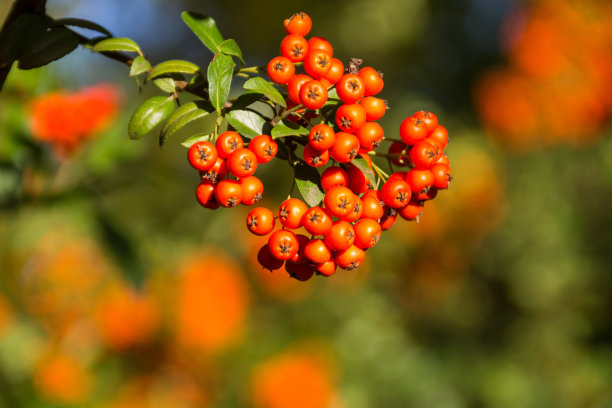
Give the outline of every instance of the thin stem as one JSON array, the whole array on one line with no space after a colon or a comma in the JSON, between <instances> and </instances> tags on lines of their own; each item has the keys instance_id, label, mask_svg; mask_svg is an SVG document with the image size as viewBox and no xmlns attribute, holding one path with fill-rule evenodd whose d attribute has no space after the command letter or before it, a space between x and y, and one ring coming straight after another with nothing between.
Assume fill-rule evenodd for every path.
<instances>
[{"instance_id":1,"label":"thin stem","mask_svg":"<svg viewBox=\"0 0 612 408\"><path fill-rule=\"evenodd\" d=\"M406 143L402 141L404 140L398 139L393 138L385 137L384 136L383 141L395 142L402 143Z\"/></svg>"},{"instance_id":2,"label":"thin stem","mask_svg":"<svg viewBox=\"0 0 612 408\"><path fill-rule=\"evenodd\" d=\"M389 175L387 174L379 167L374 163L373 162L372 167L373 169L384 182L389 178Z\"/></svg>"}]
</instances>

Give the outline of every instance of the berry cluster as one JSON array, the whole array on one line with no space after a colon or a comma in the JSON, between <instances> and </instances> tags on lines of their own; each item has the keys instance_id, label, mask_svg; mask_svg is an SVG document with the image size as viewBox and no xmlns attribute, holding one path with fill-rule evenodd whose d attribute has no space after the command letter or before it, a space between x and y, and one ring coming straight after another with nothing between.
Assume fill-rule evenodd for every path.
<instances>
[{"instance_id":1,"label":"berry cluster","mask_svg":"<svg viewBox=\"0 0 612 408\"><path fill-rule=\"evenodd\" d=\"M260 135L251 140L247 148L244 147L244 142L239 133L230 130L219 135L215 144L208 141L198 141L189 148L188 155L188 160L191 165L200 172L201 181L196 190L196 197L200 204L209 209L215 209L220 206L227 207L232 207L239 204L250 205L254 204L262 197L264 186L260 179L254 176L258 164L266 163L274 158L278 150L278 144L268 135ZM228 172L237 179L226 178Z\"/></svg>"},{"instance_id":2,"label":"berry cluster","mask_svg":"<svg viewBox=\"0 0 612 408\"><path fill-rule=\"evenodd\" d=\"M312 168L319 180L321 199L308 205L300 199L290 197L280 205L277 214L265 207L252 208L247 217L246 226L254 235L269 236L268 242L259 249L258 260L265 269L276 270L282 267L293 277L305 281L315 274L330 276L339 268L350 270L359 267L365 259L365 252L379 241L382 232L393 225L399 215L410 221L419 216L425 201L435 197L439 189L446 189L450 180L449 161L443 152L449 136L434 114L422 111L405 120L400 127L400 140L385 139L383 129L376 121L383 117L388 108L386 102L376 96L383 88L383 76L372 67L360 67L362 60L351 58L346 69L341 61L333 57L333 48L328 41L320 37L305 38L313 24L306 13L297 13L285 21L286 36L281 43L281 55L272 59L267 66L268 77L283 88L287 105L281 117L293 122L304 131L283 138L282 146L291 165L318 168L332 163L320 173ZM258 163L266 163L276 156L279 146L269 135L257 135L245 149L243 139L237 132L230 130L219 135L215 145L208 141L200 141L192 145L189 151L189 162L201 172L202 181L197 190L197 198L207 208L231 207L241 203L248 205L256 203L263 192L263 184L253 175ZM410 166L409 171L399 171L388 176L372 161L371 156L381 156L398 166ZM393 141L388 154L375 151L384 140ZM374 171L384 183L379 190ZM300 160L296 156L296 150L303 147ZM304 73L295 72L298 67L303 67ZM228 172L237 179L225 178ZM283 228L274 230L278 221Z\"/></svg>"}]
</instances>

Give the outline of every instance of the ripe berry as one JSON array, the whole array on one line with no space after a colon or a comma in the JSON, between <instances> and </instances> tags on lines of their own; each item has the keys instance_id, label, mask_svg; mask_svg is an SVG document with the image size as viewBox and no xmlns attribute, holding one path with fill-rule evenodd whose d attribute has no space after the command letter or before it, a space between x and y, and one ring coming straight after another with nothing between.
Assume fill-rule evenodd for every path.
<instances>
[{"instance_id":1,"label":"ripe berry","mask_svg":"<svg viewBox=\"0 0 612 408\"><path fill-rule=\"evenodd\" d=\"M422 120L414 117L408 117L401 123L399 132L401 137L402 141L408 145L412 145L424 139L429 133L425 124Z\"/></svg>"},{"instance_id":2,"label":"ripe berry","mask_svg":"<svg viewBox=\"0 0 612 408\"><path fill-rule=\"evenodd\" d=\"M416 112L413 116L423 121L425 124L427 128L428 132L432 132L438 125L438 119L436 115L430 112L424 111L418 111L420 112Z\"/></svg>"},{"instance_id":3,"label":"ripe berry","mask_svg":"<svg viewBox=\"0 0 612 408\"><path fill-rule=\"evenodd\" d=\"M356 221L361 218L363 210L363 205L362 201L360 197L356 195L354 195L355 203L353 210L348 214L340 219L342 220L351 223Z\"/></svg>"},{"instance_id":4,"label":"ripe berry","mask_svg":"<svg viewBox=\"0 0 612 408\"><path fill-rule=\"evenodd\" d=\"M329 261L321 263L315 264L312 266L316 273L327 277L331 276L334 274L337 267L335 262L334 259L330 259Z\"/></svg>"},{"instance_id":5,"label":"ripe berry","mask_svg":"<svg viewBox=\"0 0 612 408\"><path fill-rule=\"evenodd\" d=\"M409 156L412 163L416 168L423 169L427 169L431 167L439 157L436 151L436 147L424 140L419 142L412 146L410 150Z\"/></svg>"},{"instance_id":6,"label":"ripe berry","mask_svg":"<svg viewBox=\"0 0 612 408\"><path fill-rule=\"evenodd\" d=\"M363 126L366 121L365 110L360 104L342 104L337 110L335 116L335 121L337 125L343 132L350 133L355 133L359 128Z\"/></svg>"},{"instance_id":7,"label":"ripe berry","mask_svg":"<svg viewBox=\"0 0 612 408\"><path fill-rule=\"evenodd\" d=\"M445 127L441 125L439 125L430 133L429 138L436 140L439 144L440 145L440 149L443 150L446 146L448 142L448 133Z\"/></svg>"},{"instance_id":8,"label":"ripe berry","mask_svg":"<svg viewBox=\"0 0 612 408\"><path fill-rule=\"evenodd\" d=\"M304 254L304 250L306 245L310 242L310 238L302 234L295 234L298 242L298 250L296 254L292 258L288 259L288 262L299 264L297 263L304 263L308 261Z\"/></svg>"},{"instance_id":9,"label":"ripe berry","mask_svg":"<svg viewBox=\"0 0 612 408\"><path fill-rule=\"evenodd\" d=\"M248 149L252 151L255 155L259 164L267 163L273 159L276 155L278 151L278 146L276 142L268 135L258 135L250 141L248 145Z\"/></svg>"},{"instance_id":10,"label":"ripe berry","mask_svg":"<svg viewBox=\"0 0 612 408\"><path fill-rule=\"evenodd\" d=\"M355 245L353 245L348 248L344 250L336 252L334 256L337 266L343 269L348 270L352 270L358 268L363 262L365 258L365 252L360 248Z\"/></svg>"},{"instance_id":11,"label":"ripe berry","mask_svg":"<svg viewBox=\"0 0 612 408\"><path fill-rule=\"evenodd\" d=\"M452 179L450 168L446 165L442 164L436 164L431 167L430 171L432 172L434 179L433 186L439 189L446 189Z\"/></svg>"},{"instance_id":12,"label":"ripe berry","mask_svg":"<svg viewBox=\"0 0 612 408\"><path fill-rule=\"evenodd\" d=\"M280 49L281 51L281 55L287 58L293 62L299 62L303 61L307 54L308 50L308 41L302 36L289 34L282 40Z\"/></svg>"},{"instance_id":13,"label":"ripe berry","mask_svg":"<svg viewBox=\"0 0 612 408\"><path fill-rule=\"evenodd\" d=\"M394 155L400 155L398 156L391 156L390 159L392 163L398 166L406 166L410 163L408 154L407 147L404 143L398 142L393 142L389 148L388 153Z\"/></svg>"},{"instance_id":14,"label":"ripe berry","mask_svg":"<svg viewBox=\"0 0 612 408\"><path fill-rule=\"evenodd\" d=\"M215 193L216 185L212 183L207 181L203 181L197 186L196 191L196 197L199 203L206 208L215 209L219 207L215 197Z\"/></svg>"},{"instance_id":15,"label":"ripe berry","mask_svg":"<svg viewBox=\"0 0 612 408\"><path fill-rule=\"evenodd\" d=\"M383 80L379 73L375 69L371 67L365 67L360 70L358 75L362 79L365 89L365 96L369 96L378 94L383 88L384 84Z\"/></svg>"},{"instance_id":16,"label":"ripe berry","mask_svg":"<svg viewBox=\"0 0 612 408\"><path fill-rule=\"evenodd\" d=\"M336 89L338 96L344 103L348 104L352 104L356 102L364 96L365 88L364 83L358 75L352 74L344 74L336 84Z\"/></svg>"},{"instance_id":17,"label":"ripe berry","mask_svg":"<svg viewBox=\"0 0 612 408\"><path fill-rule=\"evenodd\" d=\"M331 55L325 51L318 49L312 49L309 43L310 50L306 57L304 61L304 68L307 74L314 78L314 79L318 79L328 74L331 68Z\"/></svg>"},{"instance_id":18,"label":"ripe berry","mask_svg":"<svg viewBox=\"0 0 612 408\"><path fill-rule=\"evenodd\" d=\"M396 210L386 206L384 208L384 213L380 219L379 218L379 223L380 223L382 231L385 231L391 228L395 222L397 218L397 212Z\"/></svg>"},{"instance_id":19,"label":"ripe berry","mask_svg":"<svg viewBox=\"0 0 612 408\"><path fill-rule=\"evenodd\" d=\"M382 205L381 205L379 200L373 196L369 195L369 196L364 195L361 199L363 208L362 214L362 218L367 218L371 219L376 220L380 219L383 215L384 210Z\"/></svg>"},{"instance_id":20,"label":"ripe berry","mask_svg":"<svg viewBox=\"0 0 612 408\"><path fill-rule=\"evenodd\" d=\"M382 231L380 224L376 221L368 218L360 219L354 226L355 236L355 245L363 249L367 249L373 246L377 243L380 238Z\"/></svg>"},{"instance_id":21,"label":"ripe berry","mask_svg":"<svg viewBox=\"0 0 612 408\"><path fill-rule=\"evenodd\" d=\"M240 148L243 148L244 145L242 137L235 131L227 131L220 134L217 139L216 143L216 147L219 157L226 159L230 156L232 152Z\"/></svg>"},{"instance_id":22,"label":"ripe berry","mask_svg":"<svg viewBox=\"0 0 612 408\"><path fill-rule=\"evenodd\" d=\"M289 81L287 85L287 94L290 100L296 104L301 104L300 98L300 94L299 93L302 86L306 83L313 80L310 76L303 74L298 74Z\"/></svg>"},{"instance_id":23,"label":"ripe berry","mask_svg":"<svg viewBox=\"0 0 612 408\"><path fill-rule=\"evenodd\" d=\"M423 210L423 206L421 202L413 200L409 202L409 204L402 208L397 210L399 215L403 218L407 220L413 220L417 219Z\"/></svg>"},{"instance_id":24,"label":"ripe berry","mask_svg":"<svg viewBox=\"0 0 612 408\"><path fill-rule=\"evenodd\" d=\"M343 217L350 213L353 209L355 204L354 195L352 191L345 187L338 186L327 191L324 197L324 204L326 209L330 214L339 218Z\"/></svg>"},{"instance_id":25,"label":"ripe berry","mask_svg":"<svg viewBox=\"0 0 612 408\"><path fill-rule=\"evenodd\" d=\"M332 128L325 124L320 124L315 125L310 131L308 137L309 139L309 143L312 148L319 151L325 151L329 149L334 145L335 139L335 133Z\"/></svg>"},{"instance_id":26,"label":"ripe berry","mask_svg":"<svg viewBox=\"0 0 612 408\"><path fill-rule=\"evenodd\" d=\"M327 211L322 208L317 206L309 209L305 212L301 221L303 226L310 234L315 235L324 235L332 226L332 219L330 215Z\"/></svg>"},{"instance_id":27,"label":"ripe berry","mask_svg":"<svg viewBox=\"0 0 612 408\"><path fill-rule=\"evenodd\" d=\"M285 269L290 276L292 278L296 279L300 281L306 281L310 279L314 275L314 271L308 262L303 263L299 263L285 262Z\"/></svg>"},{"instance_id":28,"label":"ripe berry","mask_svg":"<svg viewBox=\"0 0 612 408\"><path fill-rule=\"evenodd\" d=\"M329 150L321 151L316 150L309 144L305 146L303 153L303 157L307 164L312 167L320 167L324 165L329 161L330 155Z\"/></svg>"},{"instance_id":29,"label":"ripe berry","mask_svg":"<svg viewBox=\"0 0 612 408\"><path fill-rule=\"evenodd\" d=\"M202 180L211 182L216 183L220 181L227 176L227 169L226 160L220 157L218 157L214 165L206 171L200 173Z\"/></svg>"},{"instance_id":30,"label":"ripe berry","mask_svg":"<svg viewBox=\"0 0 612 408\"><path fill-rule=\"evenodd\" d=\"M412 192L416 194L420 193L432 186L434 182L434 178L433 174L430 170L426 169L424 170L415 168L410 170L406 175L405 179L409 185Z\"/></svg>"},{"instance_id":31,"label":"ripe berry","mask_svg":"<svg viewBox=\"0 0 612 408\"><path fill-rule=\"evenodd\" d=\"M356 194L360 194L364 193L369 190L373 187L370 181L359 168L351 164L347 165L347 172L349 176L349 184L348 186L351 191Z\"/></svg>"},{"instance_id":32,"label":"ripe berry","mask_svg":"<svg viewBox=\"0 0 612 408\"><path fill-rule=\"evenodd\" d=\"M294 229L299 228L302 224L302 216L307 212L308 208L305 203L298 199L294 198L289 198L280 205L278 214L279 220L283 226L290 229Z\"/></svg>"},{"instance_id":33,"label":"ripe berry","mask_svg":"<svg viewBox=\"0 0 612 408\"><path fill-rule=\"evenodd\" d=\"M205 171L209 169L213 166L217 159L218 155L216 147L211 143L207 141L198 141L191 146L188 151L188 160L191 166L200 171Z\"/></svg>"},{"instance_id":34,"label":"ripe berry","mask_svg":"<svg viewBox=\"0 0 612 408\"><path fill-rule=\"evenodd\" d=\"M374 122L365 122L356 132L355 134L359 141L360 147L365 152L372 151L378 148L384 137L384 130L378 123Z\"/></svg>"},{"instance_id":35,"label":"ripe berry","mask_svg":"<svg viewBox=\"0 0 612 408\"><path fill-rule=\"evenodd\" d=\"M270 235L268 242L272 255L278 259L287 260L293 257L298 252L299 246L297 239L294 233L288 230L282 229L276 231Z\"/></svg>"},{"instance_id":36,"label":"ripe berry","mask_svg":"<svg viewBox=\"0 0 612 408\"><path fill-rule=\"evenodd\" d=\"M302 12L298 12L293 15L289 18L284 20L284 25L285 31L289 34L293 34L302 36L306 36L309 32L312 26L312 22L310 17L306 13Z\"/></svg>"},{"instance_id":37,"label":"ripe berry","mask_svg":"<svg viewBox=\"0 0 612 408\"><path fill-rule=\"evenodd\" d=\"M304 254L307 259L314 263L323 263L328 261L332 259L332 253L330 249L327 245L324 240L320 239L313 239L306 244L304 248Z\"/></svg>"},{"instance_id":38,"label":"ripe berry","mask_svg":"<svg viewBox=\"0 0 612 408\"><path fill-rule=\"evenodd\" d=\"M327 88L319 81L315 80L307 82L301 86L299 93L300 102L308 109L315 110L320 108L327 102L328 96Z\"/></svg>"},{"instance_id":39,"label":"ripe berry","mask_svg":"<svg viewBox=\"0 0 612 408\"><path fill-rule=\"evenodd\" d=\"M267 208L263 207L257 207L252 209L247 216L246 223L247 227L249 231L256 235L266 235L271 232L274 228L275 224L275 220L273 212Z\"/></svg>"},{"instance_id":40,"label":"ripe berry","mask_svg":"<svg viewBox=\"0 0 612 408\"><path fill-rule=\"evenodd\" d=\"M227 166L230 173L234 176L240 178L251 176L256 170L258 161L256 155L250 150L246 148L239 148L232 152L227 161Z\"/></svg>"},{"instance_id":41,"label":"ripe berry","mask_svg":"<svg viewBox=\"0 0 612 408\"><path fill-rule=\"evenodd\" d=\"M279 56L272 59L268 64L267 69L268 77L274 82L278 84L285 84L294 76L295 72L295 68L291 60L286 57Z\"/></svg>"},{"instance_id":42,"label":"ripe berry","mask_svg":"<svg viewBox=\"0 0 612 408\"><path fill-rule=\"evenodd\" d=\"M335 251L343 250L346 249L352 245L355 239L355 232L351 224L345 221L338 220L334 222L330 230L325 234L324 239L329 248Z\"/></svg>"},{"instance_id":43,"label":"ripe berry","mask_svg":"<svg viewBox=\"0 0 612 408\"><path fill-rule=\"evenodd\" d=\"M250 205L254 204L260 200L263 194L264 186L260 179L254 176L249 176L240 179L239 182L242 188L243 193L242 204L246 205Z\"/></svg>"},{"instance_id":44,"label":"ripe berry","mask_svg":"<svg viewBox=\"0 0 612 408\"><path fill-rule=\"evenodd\" d=\"M359 149L359 142L356 136L348 133L342 132L337 132L335 135L335 140L334 144L330 150L330 154L333 159L341 163L347 163L357 156Z\"/></svg>"},{"instance_id":45,"label":"ripe berry","mask_svg":"<svg viewBox=\"0 0 612 408\"><path fill-rule=\"evenodd\" d=\"M315 50L321 50L326 52L331 58L333 55L333 49L330 42L325 39L326 38L320 37L313 37L308 40L308 45L310 50L314 51Z\"/></svg>"},{"instance_id":46,"label":"ripe berry","mask_svg":"<svg viewBox=\"0 0 612 408\"><path fill-rule=\"evenodd\" d=\"M227 179L219 182L215 191L215 196L219 204L224 207L233 207L239 204L242 200L243 195L242 188L239 182L231 179Z\"/></svg>"},{"instance_id":47,"label":"ripe berry","mask_svg":"<svg viewBox=\"0 0 612 408\"><path fill-rule=\"evenodd\" d=\"M378 120L383 117L386 112L387 107L384 100L374 97L370 96L366 96L361 99L358 103L364 108L366 115L366 121L374 121Z\"/></svg>"},{"instance_id":48,"label":"ripe berry","mask_svg":"<svg viewBox=\"0 0 612 408\"><path fill-rule=\"evenodd\" d=\"M326 192L330 189L336 186L342 186L347 187L349 182L349 178L348 174L345 170L340 167L332 166L325 169L321 175L321 186L324 192Z\"/></svg>"},{"instance_id":49,"label":"ripe berry","mask_svg":"<svg viewBox=\"0 0 612 408\"><path fill-rule=\"evenodd\" d=\"M411 195L410 187L406 181L399 179L392 179L394 180L389 180L382 186L381 192L382 198L385 204L393 208L400 208L404 206L409 202Z\"/></svg>"},{"instance_id":50,"label":"ripe berry","mask_svg":"<svg viewBox=\"0 0 612 408\"><path fill-rule=\"evenodd\" d=\"M332 58L330 71L322 78L330 82L330 84L336 84L344 74L345 69L343 64L340 60L336 58Z\"/></svg>"}]
</instances>

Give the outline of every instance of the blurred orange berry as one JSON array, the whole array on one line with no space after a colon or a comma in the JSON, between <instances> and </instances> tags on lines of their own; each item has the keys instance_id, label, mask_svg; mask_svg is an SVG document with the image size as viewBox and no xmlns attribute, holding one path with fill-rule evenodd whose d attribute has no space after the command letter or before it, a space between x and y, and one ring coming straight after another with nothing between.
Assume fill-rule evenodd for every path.
<instances>
[{"instance_id":1,"label":"blurred orange berry","mask_svg":"<svg viewBox=\"0 0 612 408\"><path fill-rule=\"evenodd\" d=\"M197 349L209 352L218 352L228 347L238 339L243 329L248 310L249 298L249 291L247 282L238 266L227 258L217 255L196 255L186 260L181 268L178 286L177 317L177 337L180 345L189 349Z\"/></svg>"},{"instance_id":2,"label":"blurred orange berry","mask_svg":"<svg viewBox=\"0 0 612 408\"><path fill-rule=\"evenodd\" d=\"M78 361L72 357L59 352L55 352L44 357L37 365L34 375L34 382L37 389L45 399L64 404L82 404L89 396L92 389L92 378L86 368Z\"/></svg>"},{"instance_id":3,"label":"blurred orange berry","mask_svg":"<svg viewBox=\"0 0 612 408\"><path fill-rule=\"evenodd\" d=\"M290 350L275 356L260 364L252 374L252 400L257 408L324 408L329 406L335 394L335 389L333 384L331 368L325 360L311 351Z\"/></svg>"}]
</instances>

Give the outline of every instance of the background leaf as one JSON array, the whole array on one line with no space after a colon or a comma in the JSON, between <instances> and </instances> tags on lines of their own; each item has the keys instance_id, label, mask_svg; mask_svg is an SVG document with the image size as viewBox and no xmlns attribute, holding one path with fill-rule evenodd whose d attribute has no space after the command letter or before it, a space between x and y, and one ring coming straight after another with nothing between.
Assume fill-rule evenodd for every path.
<instances>
[{"instance_id":1,"label":"background leaf","mask_svg":"<svg viewBox=\"0 0 612 408\"><path fill-rule=\"evenodd\" d=\"M137 139L149 133L153 128L167 119L175 109L174 97L156 96L148 99L141 105L136 110L130 119L128 126L128 134L131 139Z\"/></svg>"},{"instance_id":2,"label":"background leaf","mask_svg":"<svg viewBox=\"0 0 612 408\"><path fill-rule=\"evenodd\" d=\"M37 38L21 56L19 59L19 69L30 69L39 67L61 58L71 52L79 45L79 41L72 31L64 27L54 27L45 31L43 35Z\"/></svg>"},{"instance_id":3,"label":"background leaf","mask_svg":"<svg viewBox=\"0 0 612 408\"><path fill-rule=\"evenodd\" d=\"M163 146L167 139L187 124L193 121L208 115L210 112L204 109L202 104L195 102L188 102L177 109L168 119L162 128L160 134L159 142L160 146Z\"/></svg>"},{"instance_id":4,"label":"background leaf","mask_svg":"<svg viewBox=\"0 0 612 408\"><path fill-rule=\"evenodd\" d=\"M132 64L130 68L130 76L137 76L141 74L146 73L151 67L151 66L148 60L146 60L144 56L137 56L132 62Z\"/></svg>"},{"instance_id":5,"label":"background leaf","mask_svg":"<svg viewBox=\"0 0 612 408\"><path fill-rule=\"evenodd\" d=\"M24 14L20 16L7 27L5 29L0 38L0 66L9 65L16 60L39 38L45 35L46 29L48 28L49 20L40 15L34 14Z\"/></svg>"},{"instance_id":6,"label":"background leaf","mask_svg":"<svg viewBox=\"0 0 612 408\"><path fill-rule=\"evenodd\" d=\"M248 79L243 86L245 89L250 90L264 95L273 102L284 107L286 106L285 100L280 93L271 83L260 77L257 77Z\"/></svg>"},{"instance_id":7,"label":"background leaf","mask_svg":"<svg viewBox=\"0 0 612 408\"><path fill-rule=\"evenodd\" d=\"M225 54L232 56L237 57L244 66L245 63L242 54L241 50L238 45L236 41L232 39L228 39L221 43L218 47L219 51Z\"/></svg>"},{"instance_id":8,"label":"background leaf","mask_svg":"<svg viewBox=\"0 0 612 408\"><path fill-rule=\"evenodd\" d=\"M53 24L57 26L63 26L61 25L80 27L78 28L83 28L91 30L96 31L103 34L108 37L112 37L112 35L107 29L100 25L94 22L88 20L76 18L63 18L55 20Z\"/></svg>"},{"instance_id":9,"label":"background leaf","mask_svg":"<svg viewBox=\"0 0 612 408\"><path fill-rule=\"evenodd\" d=\"M299 161L295 167L295 174L296 184L304 200L311 207L319 205L323 199L324 194L320 187L320 175L316 168L309 166L304 161Z\"/></svg>"},{"instance_id":10,"label":"background leaf","mask_svg":"<svg viewBox=\"0 0 612 408\"><path fill-rule=\"evenodd\" d=\"M114 51L123 52L135 52L141 54L140 49L138 45L132 40L128 38L109 38L98 42L91 48L95 52L110 52Z\"/></svg>"},{"instance_id":11,"label":"background leaf","mask_svg":"<svg viewBox=\"0 0 612 408\"><path fill-rule=\"evenodd\" d=\"M149 74L149 78L154 78L166 74L183 73L188 74L192 74L198 71L199 67L195 64L188 61L182 60L169 60L158 64L154 66Z\"/></svg>"},{"instance_id":12,"label":"background leaf","mask_svg":"<svg viewBox=\"0 0 612 408\"><path fill-rule=\"evenodd\" d=\"M235 128L237 132L246 137L252 138L264 133L264 128L266 124L266 120L256 112L248 110L232 110L225 116L231 126Z\"/></svg>"},{"instance_id":13,"label":"background leaf","mask_svg":"<svg viewBox=\"0 0 612 408\"><path fill-rule=\"evenodd\" d=\"M233 73L233 69L235 65L231 57L220 53L208 67L207 76L209 83L209 93L211 102L219 114L225 103L229 95Z\"/></svg>"},{"instance_id":14,"label":"background leaf","mask_svg":"<svg viewBox=\"0 0 612 408\"><path fill-rule=\"evenodd\" d=\"M272 138L275 139L289 136L300 135L309 135L309 130L292 122L283 120L275 125L272 129L271 134Z\"/></svg>"},{"instance_id":15,"label":"background leaf","mask_svg":"<svg viewBox=\"0 0 612 408\"><path fill-rule=\"evenodd\" d=\"M193 12L186 12L181 13L182 18L185 23L203 43L208 48L215 54L220 53L219 45L223 42L223 38L217 27L214 19L201 13Z\"/></svg>"}]
</instances>

